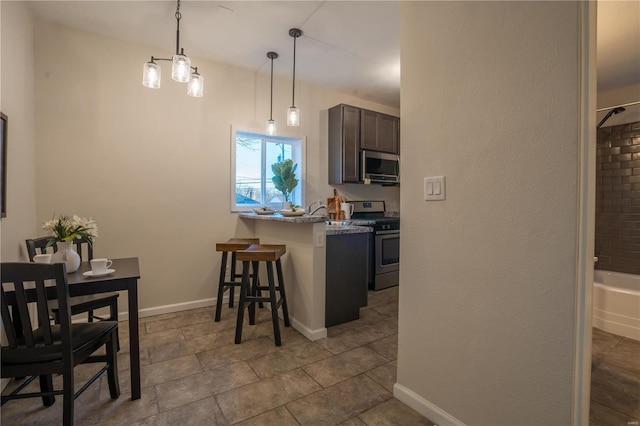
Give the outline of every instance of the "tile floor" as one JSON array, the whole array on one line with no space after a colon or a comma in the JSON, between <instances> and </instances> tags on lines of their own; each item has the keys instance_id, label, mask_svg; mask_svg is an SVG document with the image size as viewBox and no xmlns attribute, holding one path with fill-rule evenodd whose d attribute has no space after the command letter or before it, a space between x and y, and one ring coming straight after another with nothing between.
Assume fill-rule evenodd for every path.
<instances>
[{"instance_id":1,"label":"tile floor","mask_svg":"<svg viewBox=\"0 0 640 426\"><path fill-rule=\"evenodd\" d=\"M398 287L370 293L369 307L362 309L360 320L330 328L328 338L311 342L292 328L283 328L282 347L274 347L269 310L259 310L257 325L250 326L245 322L242 345L233 344L236 309L223 308L222 322L214 323L214 308L199 309L141 319L142 399L130 401L127 324L122 322L120 329L122 350L119 355L119 371L122 395L118 400L110 400L105 376L99 384L94 384L77 399L75 412L77 425L290 425L433 425L430 421L394 398L392 394L396 376L398 310ZM1 410L1 425L52 425L61 423L62 397L50 408L42 407L40 399L9 401ZM86 380L98 364L76 367L76 383ZM29 386L37 387L37 381Z\"/></svg>"},{"instance_id":2,"label":"tile floor","mask_svg":"<svg viewBox=\"0 0 640 426\"><path fill-rule=\"evenodd\" d=\"M595 426L636 426L640 424L640 342L605 332L594 328L592 343L592 375L590 425Z\"/></svg>"},{"instance_id":3,"label":"tile floor","mask_svg":"<svg viewBox=\"0 0 640 426\"><path fill-rule=\"evenodd\" d=\"M142 400L130 401L126 322L120 325L122 351L118 354L122 396L116 400L110 400L105 378L93 385L76 400L76 424L81 425L288 425L434 425L430 421L394 398L392 394L396 375L398 287L369 293L369 306L361 310L361 319L329 329L329 337L315 342L309 341L292 328L283 328L283 346L276 348L273 343L270 316L267 310L260 311L256 326L244 326L242 345L233 344L236 310L225 307L221 323L213 322L213 307L141 319ZM637 426L640 418L640 342L623 338L594 328L590 425L595 426ZM51 408L43 408L40 399L9 401L1 410L2 425L55 425L60 424L62 403L60 398ZM96 367L84 365L76 368L76 381L82 383Z\"/></svg>"}]
</instances>

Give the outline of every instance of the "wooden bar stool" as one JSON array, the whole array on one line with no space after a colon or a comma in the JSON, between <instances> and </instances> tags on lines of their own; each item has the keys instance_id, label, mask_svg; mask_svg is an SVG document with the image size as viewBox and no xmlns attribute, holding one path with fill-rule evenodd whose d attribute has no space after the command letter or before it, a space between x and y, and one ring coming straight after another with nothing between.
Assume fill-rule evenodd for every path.
<instances>
[{"instance_id":1,"label":"wooden bar stool","mask_svg":"<svg viewBox=\"0 0 640 426\"><path fill-rule=\"evenodd\" d=\"M255 324L255 302L270 302L274 334L275 346L281 346L281 340L278 315L278 309L281 305L285 327L290 327L281 262L280 258L286 251L286 245L264 244L265 245L255 244L244 250L236 251L237 260L243 262L242 284L239 303L235 339L236 344L241 343L242 329L244 317L244 310L248 305L249 315L249 321L251 325ZM257 273L259 262L265 262L267 268L268 286L259 286ZM253 267L254 274L252 286L249 283L249 271L250 263ZM273 268L274 261L276 266L278 285L275 284ZM266 290L270 293L268 297L261 297L262 290ZM277 292L281 298L277 299Z\"/></svg>"},{"instance_id":2,"label":"wooden bar stool","mask_svg":"<svg viewBox=\"0 0 640 426\"><path fill-rule=\"evenodd\" d=\"M241 287L241 282L236 279L242 278L242 274L236 274L236 252L247 248L253 244L259 244L259 238L231 238L226 243L216 243L216 251L222 252L222 257L219 280L217 300L216 305L215 322L219 322L221 317L222 301L225 291L229 288L229 307L232 308L234 303L234 287ZM229 251L231 255L230 281L225 281L227 263ZM253 274L256 275L257 268Z\"/></svg>"}]
</instances>

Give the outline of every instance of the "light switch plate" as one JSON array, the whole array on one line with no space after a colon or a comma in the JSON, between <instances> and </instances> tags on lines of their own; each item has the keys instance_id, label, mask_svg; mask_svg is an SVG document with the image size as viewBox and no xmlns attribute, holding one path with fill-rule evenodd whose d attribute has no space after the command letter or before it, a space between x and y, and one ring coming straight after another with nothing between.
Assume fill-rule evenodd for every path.
<instances>
[{"instance_id":1,"label":"light switch plate","mask_svg":"<svg viewBox=\"0 0 640 426\"><path fill-rule=\"evenodd\" d=\"M424 199L428 201L446 200L445 180L445 176L433 176L431 177L424 177Z\"/></svg>"}]
</instances>

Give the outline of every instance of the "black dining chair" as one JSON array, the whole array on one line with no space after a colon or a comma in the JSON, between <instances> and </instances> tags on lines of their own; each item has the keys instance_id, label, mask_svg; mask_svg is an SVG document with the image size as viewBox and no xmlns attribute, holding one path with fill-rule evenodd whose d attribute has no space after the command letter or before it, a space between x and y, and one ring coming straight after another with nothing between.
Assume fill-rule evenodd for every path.
<instances>
[{"instance_id":1,"label":"black dining chair","mask_svg":"<svg viewBox=\"0 0 640 426\"><path fill-rule=\"evenodd\" d=\"M33 376L8 395L1 395L1 405L12 399L41 397L45 406L51 406L55 401L55 395L63 395L63 425L74 425L74 400L106 371L111 399L117 399L120 394L117 363L117 347L118 322L106 321L72 324L68 282L65 264L8 263L2 262L0 266L1 288L1 317L8 344L1 346L1 378L9 378ZM76 365L90 362L105 362L104 366L75 393L74 388L74 369ZM59 310L59 324L50 324L47 299L57 299ZM40 392L20 393L37 375L40 379ZM62 389L54 390L52 374L62 374ZM35 318L31 319L29 305L35 301ZM55 286L45 286L46 280L55 280ZM107 354L93 354L104 347Z\"/></svg>"},{"instance_id":2,"label":"black dining chair","mask_svg":"<svg viewBox=\"0 0 640 426\"><path fill-rule=\"evenodd\" d=\"M116 292L91 295L71 297L71 316L87 312L88 318L88 322L92 322L96 319L101 320L118 321L118 307L117 305L118 293ZM45 254L50 246L54 253L58 251L55 241L52 245L48 245L49 237L41 237L33 239L27 239L26 243L29 260L33 262L36 254ZM93 259L93 246L85 238L80 238L73 241L81 260L85 259L89 261ZM57 301L51 300L49 306L54 318L57 323L58 311ZM108 306L110 312L108 317L102 317L94 315L94 311ZM83 256L84 247L86 250L86 256Z\"/></svg>"}]
</instances>

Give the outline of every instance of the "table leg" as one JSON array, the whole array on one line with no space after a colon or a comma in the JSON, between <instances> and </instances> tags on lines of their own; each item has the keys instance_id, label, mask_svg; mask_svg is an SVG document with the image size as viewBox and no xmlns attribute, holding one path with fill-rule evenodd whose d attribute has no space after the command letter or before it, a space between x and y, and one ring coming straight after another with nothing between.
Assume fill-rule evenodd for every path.
<instances>
[{"instance_id":1,"label":"table leg","mask_svg":"<svg viewBox=\"0 0 640 426\"><path fill-rule=\"evenodd\" d=\"M137 284L137 280L130 280L128 287L128 299L129 321L129 334L130 356L131 391L131 400L141 399L141 386L140 363L140 351L138 307Z\"/></svg>"}]
</instances>

